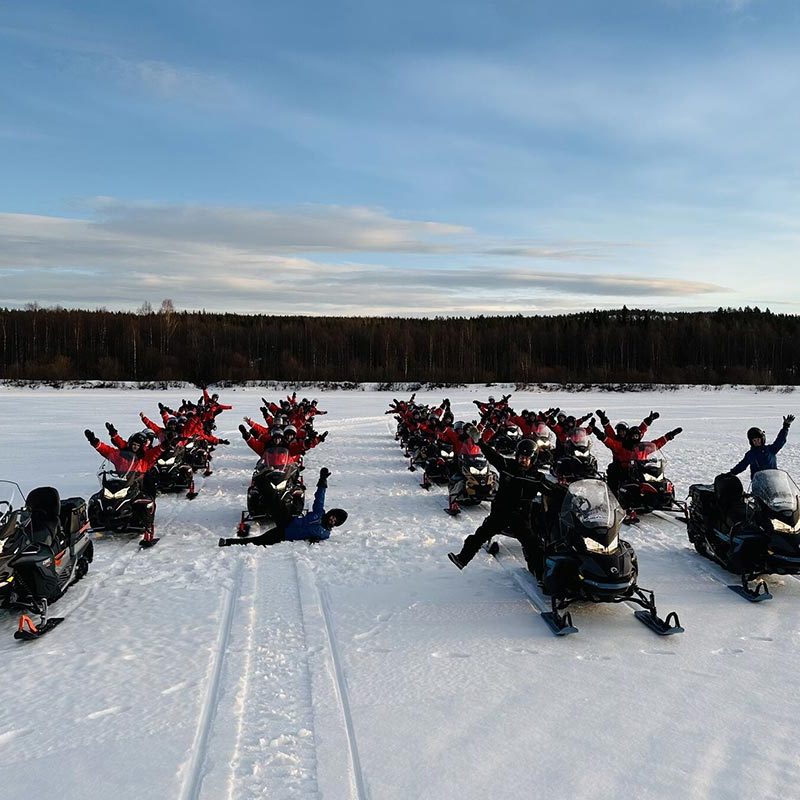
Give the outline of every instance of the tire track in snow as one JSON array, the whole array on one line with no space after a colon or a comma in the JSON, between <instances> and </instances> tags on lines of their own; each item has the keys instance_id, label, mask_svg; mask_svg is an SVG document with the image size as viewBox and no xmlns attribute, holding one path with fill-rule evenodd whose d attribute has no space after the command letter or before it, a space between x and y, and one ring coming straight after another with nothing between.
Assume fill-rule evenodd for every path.
<instances>
[{"instance_id":1,"label":"tire track in snow","mask_svg":"<svg viewBox=\"0 0 800 800\"><path fill-rule=\"evenodd\" d=\"M217 636L211 660L210 675L202 705L194 738L191 747L192 753L181 789L180 800L197 800L202 784L204 767L207 759L210 735L219 702L223 668L229 639L233 626L235 609L238 601L244 568L244 560L239 560L235 565L230 586L226 588Z\"/></svg>"},{"instance_id":2,"label":"tire track in snow","mask_svg":"<svg viewBox=\"0 0 800 800\"><path fill-rule=\"evenodd\" d=\"M312 685L320 692L333 693L338 723L335 730L329 728L319 737L330 741L326 752L318 752L319 772L318 783L323 795L327 796L326 784L335 774L337 783L341 784L341 753L346 750L348 757L349 788L348 795L359 800L369 800L369 793L359 754L348 686L333 622L329 593L326 587L320 586L313 571L309 568L301 571L295 555L295 568L305 627L308 637L315 640L315 650L322 656L327 655L327 664L323 661L312 675ZM314 706L319 709L327 704L315 692ZM324 687L321 677L323 670L327 679L332 679L333 687L326 681ZM338 797L343 795L340 789L336 788L330 793ZM314 728L324 726L321 718ZM325 724L330 717L326 715Z\"/></svg>"}]
</instances>

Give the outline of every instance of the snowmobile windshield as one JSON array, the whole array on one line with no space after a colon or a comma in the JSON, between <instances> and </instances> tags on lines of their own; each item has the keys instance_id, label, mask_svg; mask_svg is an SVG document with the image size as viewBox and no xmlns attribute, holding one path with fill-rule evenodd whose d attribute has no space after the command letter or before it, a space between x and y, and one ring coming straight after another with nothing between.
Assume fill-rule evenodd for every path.
<instances>
[{"instance_id":1,"label":"snowmobile windshield","mask_svg":"<svg viewBox=\"0 0 800 800\"><path fill-rule=\"evenodd\" d=\"M568 447L577 452L587 452L590 448L590 441L587 429L583 428L578 428L567 435L566 442Z\"/></svg>"},{"instance_id":2,"label":"snowmobile windshield","mask_svg":"<svg viewBox=\"0 0 800 800\"><path fill-rule=\"evenodd\" d=\"M537 442L539 446L539 449L552 449L555 444L555 435L545 422L540 422L535 427L532 433L533 437Z\"/></svg>"},{"instance_id":3,"label":"snowmobile windshield","mask_svg":"<svg viewBox=\"0 0 800 800\"><path fill-rule=\"evenodd\" d=\"M800 491L790 476L784 470L761 470L753 476L751 486L751 494L773 512L781 515L795 513L800 507Z\"/></svg>"},{"instance_id":4,"label":"snowmobile windshield","mask_svg":"<svg viewBox=\"0 0 800 800\"><path fill-rule=\"evenodd\" d=\"M634 452L637 461L641 462L641 465L645 472L652 474L658 474L663 471L665 460L662 453L653 442L642 442L637 445Z\"/></svg>"},{"instance_id":5,"label":"snowmobile windshield","mask_svg":"<svg viewBox=\"0 0 800 800\"><path fill-rule=\"evenodd\" d=\"M290 454L288 448L278 447L275 447L266 449L261 459L262 465L273 471L278 471L285 472L291 462Z\"/></svg>"},{"instance_id":6,"label":"snowmobile windshield","mask_svg":"<svg viewBox=\"0 0 800 800\"><path fill-rule=\"evenodd\" d=\"M561 513L562 523L569 528L576 524L587 530L598 529L616 532L624 516L624 511L604 481L597 479L581 479L570 484L562 505Z\"/></svg>"},{"instance_id":7,"label":"snowmobile windshield","mask_svg":"<svg viewBox=\"0 0 800 800\"><path fill-rule=\"evenodd\" d=\"M482 455L462 454L461 459L462 470L468 474L480 474L486 472L488 469L488 463L485 457Z\"/></svg>"},{"instance_id":8,"label":"snowmobile windshield","mask_svg":"<svg viewBox=\"0 0 800 800\"><path fill-rule=\"evenodd\" d=\"M17 484L9 481L0 481L0 541L4 541L14 531L19 510L23 508L24 504L24 499L21 491Z\"/></svg>"}]
</instances>

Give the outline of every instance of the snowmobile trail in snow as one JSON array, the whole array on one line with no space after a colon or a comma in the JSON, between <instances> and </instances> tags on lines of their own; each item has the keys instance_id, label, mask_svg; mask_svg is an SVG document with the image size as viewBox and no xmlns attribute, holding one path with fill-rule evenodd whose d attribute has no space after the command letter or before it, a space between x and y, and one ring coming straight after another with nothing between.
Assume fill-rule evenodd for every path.
<instances>
[{"instance_id":1,"label":"snowmobile trail in snow","mask_svg":"<svg viewBox=\"0 0 800 800\"><path fill-rule=\"evenodd\" d=\"M196 800L199 796L202 784L204 768L207 756L209 736L215 717L220 695L222 669L234 620L234 616L244 569L244 562L240 561L235 565L230 587L226 587L218 632L210 663L206 692L202 702L195 735L191 747L191 754L179 796L181 800Z\"/></svg>"}]
</instances>

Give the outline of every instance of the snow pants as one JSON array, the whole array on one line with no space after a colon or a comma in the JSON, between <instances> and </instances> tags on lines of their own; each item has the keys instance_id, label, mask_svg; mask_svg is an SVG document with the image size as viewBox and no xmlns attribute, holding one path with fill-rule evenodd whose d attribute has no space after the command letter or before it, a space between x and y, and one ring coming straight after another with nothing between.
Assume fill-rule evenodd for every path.
<instances>
[{"instance_id":1,"label":"snow pants","mask_svg":"<svg viewBox=\"0 0 800 800\"><path fill-rule=\"evenodd\" d=\"M252 544L265 546L277 544L285 540L285 529L294 517L281 501L280 495L271 483L265 481L260 488L263 494L264 503L268 514L276 521L276 527L258 536L245 538L241 537L231 538L225 540L226 545L240 544L241 545Z\"/></svg>"},{"instance_id":2,"label":"snow pants","mask_svg":"<svg viewBox=\"0 0 800 800\"><path fill-rule=\"evenodd\" d=\"M458 556L460 561L466 565L477 553L483 545L490 541L495 535L506 535L516 539L521 542L524 556L532 572L535 559L535 542L530 526L529 519L524 516L515 514L499 514L491 512L475 532L467 537Z\"/></svg>"}]
</instances>

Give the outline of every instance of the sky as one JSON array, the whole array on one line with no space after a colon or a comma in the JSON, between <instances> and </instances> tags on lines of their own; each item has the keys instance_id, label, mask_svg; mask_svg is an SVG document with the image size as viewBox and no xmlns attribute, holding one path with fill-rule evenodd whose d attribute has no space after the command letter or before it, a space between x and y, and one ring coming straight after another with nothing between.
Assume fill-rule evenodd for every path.
<instances>
[{"instance_id":1,"label":"sky","mask_svg":"<svg viewBox=\"0 0 800 800\"><path fill-rule=\"evenodd\" d=\"M406 316L557 313L622 306L686 310L748 305L800 314L800 284L795 277L800 245L800 4L793 0L439 0L435 1L323 0L141 0L127 3L0 0L0 305L131 309L170 298L177 308L279 314Z\"/></svg>"}]
</instances>

